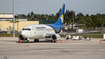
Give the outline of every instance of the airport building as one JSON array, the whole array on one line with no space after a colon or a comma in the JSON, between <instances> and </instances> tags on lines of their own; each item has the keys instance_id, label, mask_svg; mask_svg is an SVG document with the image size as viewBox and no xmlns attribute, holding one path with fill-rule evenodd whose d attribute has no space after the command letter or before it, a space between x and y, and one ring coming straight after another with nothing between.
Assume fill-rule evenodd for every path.
<instances>
[{"instance_id":1,"label":"airport building","mask_svg":"<svg viewBox=\"0 0 105 59\"><path fill-rule=\"evenodd\" d=\"M0 13L0 21L8 21L13 20L13 13ZM27 19L17 19L17 21L27 21Z\"/></svg>"},{"instance_id":2,"label":"airport building","mask_svg":"<svg viewBox=\"0 0 105 59\"><path fill-rule=\"evenodd\" d=\"M56 20L38 20L39 22L39 24L53 24L58 21Z\"/></svg>"},{"instance_id":3,"label":"airport building","mask_svg":"<svg viewBox=\"0 0 105 59\"><path fill-rule=\"evenodd\" d=\"M27 19L17 19L17 21L27 21Z\"/></svg>"},{"instance_id":4,"label":"airport building","mask_svg":"<svg viewBox=\"0 0 105 59\"><path fill-rule=\"evenodd\" d=\"M39 24L39 21L20 21L17 23L15 23L15 30L20 32L20 30L21 32L23 28L28 25L35 24ZM0 30L1 28L1 23L2 25L2 29L6 31L12 31L13 29L13 23L12 23L9 21L0 21Z\"/></svg>"},{"instance_id":5,"label":"airport building","mask_svg":"<svg viewBox=\"0 0 105 59\"><path fill-rule=\"evenodd\" d=\"M13 13L0 13L0 21L9 21L13 19Z\"/></svg>"}]
</instances>

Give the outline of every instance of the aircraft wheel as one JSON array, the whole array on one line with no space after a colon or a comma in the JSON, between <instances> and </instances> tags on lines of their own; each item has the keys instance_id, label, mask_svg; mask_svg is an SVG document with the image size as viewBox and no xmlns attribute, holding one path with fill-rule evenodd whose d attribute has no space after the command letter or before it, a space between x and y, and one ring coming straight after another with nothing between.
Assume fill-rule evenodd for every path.
<instances>
[{"instance_id":1,"label":"aircraft wheel","mask_svg":"<svg viewBox=\"0 0 105 59\"><path fill-rule=\"evenodd\" d=\"M38 42L39 42L39 39L35 40Z\"/></svg>"},{"instance_id":2,"label":"aircraft wheel","mask_svg":"<svg viewBox=\"0 0 105 59\"><path fill-rule=\"evenodd\" d=\"M36 42L36 39L34 39L34 42Z\"/></svg>"},{"instance_id":3,"label":"aircraft wheel","mask_svg":"<svg viewBox=\"0 0 105 59\"><path fill-rule=\"evenodd\" d=\"M56 41L53 42L56 43Z\"/></svg>"}]
</instances>

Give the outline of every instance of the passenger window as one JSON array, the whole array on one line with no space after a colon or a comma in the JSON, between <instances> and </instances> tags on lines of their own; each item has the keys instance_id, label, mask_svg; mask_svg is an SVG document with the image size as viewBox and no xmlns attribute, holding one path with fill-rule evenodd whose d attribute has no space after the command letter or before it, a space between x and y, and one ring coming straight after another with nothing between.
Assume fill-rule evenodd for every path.
<instances>
[{"instance_id":1,"label":"passenger window","mask_svg":"<svg viewBox=\"0 0 105 59\"><path fill-rule=\"evenodd\" d=\"M32 29L28 28L24 28L21 30L29 30L30 31Z\"/></svg>"}]
</instances>

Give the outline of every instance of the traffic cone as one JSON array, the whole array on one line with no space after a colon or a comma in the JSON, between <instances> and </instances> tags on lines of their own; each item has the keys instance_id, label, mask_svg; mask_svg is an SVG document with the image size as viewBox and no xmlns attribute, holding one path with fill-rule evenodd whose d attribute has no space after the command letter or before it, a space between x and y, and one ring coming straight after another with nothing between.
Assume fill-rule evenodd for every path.
<instances>
[{"instance_id":1,"label":"traffic cone","mask_svg":"<svg viewBox=\"0 0 105 59\"><path fill-rule=\"evenodd\" d=\"M19 41L21 45L21 40L19 40Z\"/></svg>"},{"instance_id":2,"label":"traffic cone","mask_svg":"<svg viewBox=\"0 0 105 59\"><path fill-rule=\"evenodd\" d=\"M54 43L54 40L52 40L52 43Z\"/></svg>"},{"instance_id":3,"label":"traffic cone","mask_svg":"<svg viewBox=\"0 0 105 59\"><path fill-rule=\"evenodd\" d=\"M67 40L68 39L64 40L67 41Z\"/></svg>"},{"instance_id":4,"label":"traffic cone","mask_svg":"<svg viewBox=\"0 0 105 59\"><path fill-rule=\"evenodd\" d=\"M60 40L60 43L62 43L62 40Z\"/></svg>"},{"instance_id":5,"label":"traffic cone","mask_svg":"<svg viewBox=\"0 0 105 59\"><path fill-rule=\"evenodd\" d=\"M101 44L101 39L100 42Z\"/></svg>"}]
</instances>

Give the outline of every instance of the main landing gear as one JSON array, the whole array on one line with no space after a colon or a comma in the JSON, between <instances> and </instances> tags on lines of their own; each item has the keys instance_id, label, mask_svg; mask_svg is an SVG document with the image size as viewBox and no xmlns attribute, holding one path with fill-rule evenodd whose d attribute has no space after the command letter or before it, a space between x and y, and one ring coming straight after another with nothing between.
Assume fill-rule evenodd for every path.
<instances>
[{"instance_id":1,"label":"main landing gear","mask_svg":"<svg viewBox=\"0 0 105 59\"><path fill-rule=\"evenodd\" d=\"M39 39L34 39L34 42L39 42Z\"/></svg>"},{"instance_id":2,"label":"main landing gear","mask_svg":"<svg viewBox=\"0 0 105 59\"><path fill-rule=\"evenodd\" d=\"M34 42L39 42L39 39L34 39ZM27 43L29 43L29 38L27 38Z\"/></svg>"},{"instance_id":3,"label":"main landing gear","mask_svg":"<svg viewBox=\"0 0 105 59\"><path fill-rule=\"evenodd\" d=\"M34 39L34 42L39 42L39 39ZM27 43L29 43L29 39L27 37Z\"/></svg>"}]
</instances>

